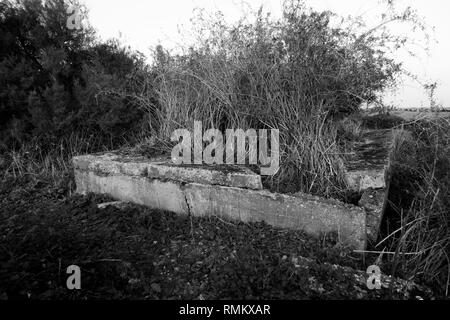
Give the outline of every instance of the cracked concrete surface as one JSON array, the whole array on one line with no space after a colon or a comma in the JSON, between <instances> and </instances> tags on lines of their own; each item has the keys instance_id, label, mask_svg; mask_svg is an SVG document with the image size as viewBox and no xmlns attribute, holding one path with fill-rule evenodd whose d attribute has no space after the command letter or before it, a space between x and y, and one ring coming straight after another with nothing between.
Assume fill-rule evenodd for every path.
<instances>
[{"instance_id":1,"label":"cracked concrete surface","mask_svg":"<svg viewBox=\"0 0 450 320\"><path fill-rule=\"evenodd\" d=\"M114 153L105 153L96 155L78 156L73 159L77 192L84 194L90 192L107 194L118 200L127 201L177 213L197 216L214 215L247 222L264 221L270 225L277 227L302 230L317 237L329 233L335 233L341 242L358 249L366 248L366 214L363 208L333 200L300 193L293 195L278 194L259 189L260 176L247 169L238 168L225 170L214 168L188 168L189 175L186 168L162 162L153 162L147 159L129 157L125 158ZM214 172L208 181L208 175L201 173L206 170ZM224 180L224 185L217 184Z\"/></svg>"}]
</instances>

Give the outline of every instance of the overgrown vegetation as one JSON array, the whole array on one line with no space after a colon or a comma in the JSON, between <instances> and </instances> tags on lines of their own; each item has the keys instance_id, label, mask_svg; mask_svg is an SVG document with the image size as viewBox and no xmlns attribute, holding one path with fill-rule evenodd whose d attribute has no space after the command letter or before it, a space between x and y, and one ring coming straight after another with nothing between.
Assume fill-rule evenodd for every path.
<instances>
[{"instance_id":1,"label":"overgrown vegetation","mask_svg":"<svg viewBox=\"0 0 450 320\"><path fill-rule=\"evenodd\" d=\"M94 31L90 28L68 30L66 26L67 17L66 10L68 3L60 0L42 2L37 0L25 0L16 2L3 1L0 6L0 150L17 150L28 145L35 146L48 152L53 152L55 145L59 145L61 140L70 140L74 133L87 138L95 136L95 140L101 140L102 144L116 147L132 136L142 132L144 113L136 104L107 93L119 90L131 91L127 81L130 74L145 68L143 56L124 48L116 41L101 42L95 38Z\"/></svg>"},{"instance_id":2,"label":"overgrown vegetation","mask_svg":"<svg viewBox=\"0 0 450 320\"><path fill-rule=\"evenodd\" d=\"M392 266L392 272L423 279L428 282L436 284L448 295L450 276L450 228L450 119L441 119L415 122L405 125L406 131L398 135L392 173L391 191L389 197L389 208L387 214L385 237L376 247L390 252L388 260Z\"/></svg>"},{"instance_id":3,"label":"overgrown vegetation","mask_svg":"<svg viewBox=\"0 0 450 320\"><path fill-rule=\"evenodd\" d=\"M145 104L155 114L159 125L153 134L162 140L168 140L174 129L181 127L191 128L194 120L201 120L206 128L240 128L245 130L251 128L275 128L280 130L280 172L265 182L270 189L285 192L302 191L332 197L344 198L345 183L342 178L341 150L338 145L335 119L358 111L362 102L372 103L377 101L383 90L395 83L395 77L400 71L400 65L389 58L386 38L376 34L373 30L367 34L360 34L359 29L346 27L332 23L334 16L331 12L317 12L307 9L302 2L286 1L282 19L274 20L260 9L252 18L243 19L233 25L227 24L222 16L206 16L200 12L194 24L196 42L184 50L184 54L170 54L161 47L157 48L155 58L156 86L159 105ZM145 101L140 94L139 101Z\"/></svg>"},{"instance_id":4,"label":"overgrown vegetation","mask_svg":"<svg viewBox=\"0 0 450 320\"><path fill-rule=\"evenodd\" d=\"M146 65L143 55L123 47L118 41L103 42L97 39L92 29L70 30L66 28L66 0L0 2L0 167L4 185L26 176L38 185L41 179L52 178L56 187L62 176L71 181L70 159L74 155L138 144L138 150L149 150L156 146L167 146L173 130L182 127L191 128L194 120L202 120L204 130L211 128L276 128L280 130L280 172L263 182L270 189L283 192L301 191L345 200L347 188L342 177L342 160L347 140L357 139L363 127L402 127L401 120L385 115L362 121L358 113L362 103L379 104L384 90L396 84L397 76L402 72L401 65L389 57L392 52L407 45L406 38L391 35L385 27L392 22L412 23L415 27L424 28L413 11L396 12L390 0L385 14L377 27L369 28L359 19L338 21L331 12L313 12L299 1L286 1L281 20L273 19L262 10L230 26L221 15L209 17L200 12L194 24L195 42L174 54L160 46L155 49L153 65ZM449 214L450 124L444 120L416 122L403 126L412 133L412 138L398 138L390 205L384 240L375 248L389 252L387 261L394 273L406 277L417 277L446 290L449 284ZM27 230L40 225L35 218L21 216L23 228ZM102 241L121 226L116 221L114 226L99 235ZM59 227L55 216L49 215L45 223ZM22 263L18 246L12 264ZM17 219L3 211L2 219L9 222ZM149 283L149 297L157 296ZM21 226L4 225L14 231ZM2 255L7 256L8 250L1 246ZM9 245L16 240L9 234ZM83 202L77 198L75 206Z\"/></svg>"}]
</instances>

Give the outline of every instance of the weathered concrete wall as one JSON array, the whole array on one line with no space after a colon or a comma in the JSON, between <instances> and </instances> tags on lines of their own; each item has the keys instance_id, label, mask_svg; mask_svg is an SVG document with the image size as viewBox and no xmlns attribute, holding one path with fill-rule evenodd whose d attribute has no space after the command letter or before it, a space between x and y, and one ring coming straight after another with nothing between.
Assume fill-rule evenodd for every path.
<instances>
[{"instance_id":1,"label":"weathered concrete wall","mask_svg":"<svg viewBox=\"0 0 450 320\"><path fill-rule=\"evenodd\" d=\"M262 187L261 176L244 167L235 166L231 167L227 165L217 166L177 166L172 164L170 160L150 160L144 157L140 157L123 155L113 152L99 154L78 156L73 158L74 169L94 172L100 175L104 174L109 175L113 174L116 175L145 176L162 180L170 180L189 183L189 182L205 184L229 186L260 190Z\"/></svg>"},{"instance_id":2,"label":"weathered concrete wall","mask_svg":"<svg viewBox=\"0 0 450 320\"><path fill-rule=\"evenodd\" d=\"M151 169L155 166L161 170L163 163L154 164L137 159L134 163L130 157L126 163L123 158L119 158L113 154L83 156L74 158L75 177L77 186L77 192L83 194L90 192L107 194L118 200L128 201L181 214L190 214L196 216L216 215L245 222L262 221L277 227L303 230L312 235L318 236L332 232L336 233L341 241L358 249L364 249L366 244L366 213L364 209L356 206L344 204L338 201L326 199L304 194L288 195L272 193L265 190L254 190L255 184L249 183L254 188L245 188L230 186L223 186L187 181L183 170L178 171L179 167L168 165L163 170L155 171ZM229 176L226 182L237 181L237 185L249 185L248 180L242 181L242 172L238 170L225 173ZM241 179L234 179L230 177L238 173ZM162 173L159 179L157 173Z\"/></svg>"},{"instance_id":3,"label":"weathered concrete wall","mask_svg":"<svg viewBox=\"0 0 450 320\"><path fill-rule=\"evenodd\" d=\"M131 176L120 174L103 175L90 171L75 169L75 179L77 187L77 193L84 194L88 193L107 194L118 200L127 201L151 207L174 212L181 214L188 214L188 209L184 194L179 184L174 182L168 181L163 182L155 179L150 179L143 176Z\"/></svg>"},{"instance_id":4,"label":"weathered concrete wall","mask_svg":"<svg viewBox=\"0 0 450 320\"><path fill-rule=\"evenodd\" d=\"M376 242L378 237L381 224L387 202L388 193L389 187L385 189L369 189L364 192L359 202L359 206L365 209L366 213L366 219L367 237L368 241L372 242Z\"/></svg>"},{"instance_id":5,"label":"weathered concrete wall","mask_svg":"<svg viewBox=\"0 0 450 320\"><path fill-rule=\"evenodd\" d=\"M339 202L300 194L293 196L272 193L264 190L260 191L217 186L209 186L197 184L187 184L184 189L191 214L195 216L206 216L212 214L246 222L264 221L272 226L302 230L316 236L333 232L337 233L342 242L346 243L358 248L365 248L366 230L366 214L364 209Z\"/></svg>"},{"instance_id":6,"label":"weathered concrete wall","mask_svg":"<svg viewBox=\"0 0 450 320\"><path fill-rule=\"evenodd\" d=\"M390 128L386 130L370 130L363 133L360 141L353 142L352 153L345 162L346 172L346 177L349 187L358 192L363 192L368 189L383 189L387 188L389 178L388 176L390 164L390 155L393 138L393 132Z\"/></svg>"},{"instance_id":7,"label":"weathered concrete wall","mask_svg":"<svg viewBox=\"0 0 450 320\"><path fill-rule=\"evenodd\" d=\"M391 153L396 130L386 129L384 130L369 130L363 133L360 141L354 142L353 149L353 154L346 160L346 179L349 187L362 195L358 205L366 210L367 232L367 239L371 242L376 242L387 202L390 179Z\"/></svg>"}]
</instances>

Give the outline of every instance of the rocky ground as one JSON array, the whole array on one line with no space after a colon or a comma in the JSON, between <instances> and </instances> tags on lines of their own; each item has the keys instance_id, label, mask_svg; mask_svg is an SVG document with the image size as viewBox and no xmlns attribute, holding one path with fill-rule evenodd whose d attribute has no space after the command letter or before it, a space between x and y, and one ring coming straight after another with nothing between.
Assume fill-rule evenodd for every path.
<instances>
[{"instance_id":1,"label":"rocky ground","mask_svg":"<svg viewBox=\"0 0 450 320\"><path fill-rule=\"evenodd\" d=\"M381 289L371 291L366 287L367 274L363 272L371 262L362 260L361 256L336 245L332 239L311 239L301 232L276 229L263 224L248 224L225 221L215 218L196 218L157 211L134 205L100 205L112 200L105 197L92 195L85 197L72 194L73 182L69 176L54 181L43 177L30 176L17 179L4 177L0 185L0 299L7 299L383 299L425 299L433 297L430 291L406 281L393 281L383 276ZM73 264L80 266L82 275L82 290L71 291L66 288L66 267Z\"/></svg>"}]
</instances>

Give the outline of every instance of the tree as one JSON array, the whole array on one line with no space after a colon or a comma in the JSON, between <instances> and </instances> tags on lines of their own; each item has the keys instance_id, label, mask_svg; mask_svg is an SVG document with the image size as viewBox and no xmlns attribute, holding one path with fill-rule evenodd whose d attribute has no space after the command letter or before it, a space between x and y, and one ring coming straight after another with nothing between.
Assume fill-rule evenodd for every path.
<instances>
[{"instance_id":1,"label":"tree","mask_svg":"<svg viewBox=\"0 0 450 320\"><path fill-rule=\"evenodd\" d=\"M135 106L119 96L105 96L105 92L125 90L129 74L138 69L146 69L142 55L124 48L116 41L101 42L96 39L94 31L87 24L80 29L71 29L67 27L68 14L67 10L70 5L80 6L76 1L52 0L43 2L39 0L21 0L16 2L1 2L0 7L0 128L2 135L0 142L6 147L25 141L32 136L57 138L71 133L76 130L84 130L103 134L108 141L114 138L120 139L127 132L133 130L133 124L142 120L142 115ZM81 14L85 16L85 10L80 10Z\"/></svg>"}]
</instances>

